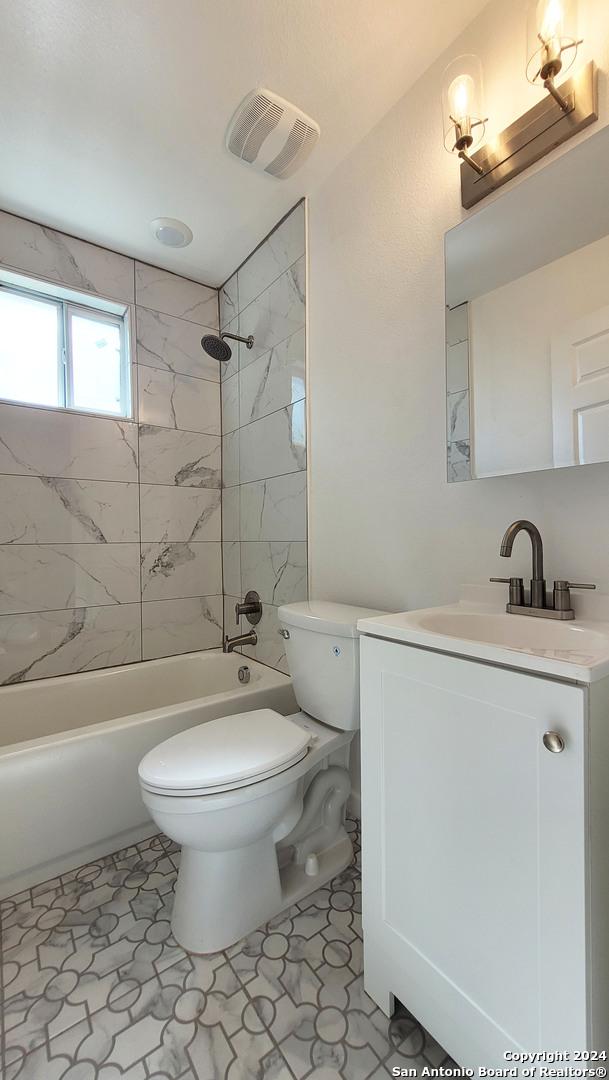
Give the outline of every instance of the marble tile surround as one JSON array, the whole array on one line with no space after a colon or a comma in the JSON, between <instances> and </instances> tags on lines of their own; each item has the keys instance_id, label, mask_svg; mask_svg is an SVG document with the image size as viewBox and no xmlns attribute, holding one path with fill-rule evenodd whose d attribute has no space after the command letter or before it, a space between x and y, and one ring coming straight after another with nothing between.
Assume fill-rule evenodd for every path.
<instances>
[{"instance_id":1,"label":"marble tile surround","mask_svg":"<svg viewBox=\"0 0 609 1080\"><path fill-rule=\"evenodd\" d=\"M472 479L471 466L469 347L469 305L465 303L453 309L446 309L446 380L447 402L447 478L449 483Z\"/></svg>"},{"instance_id":2,"label":"marble tile surround","mask_svg":"<svg viewBox=\"0 0 609 1080\"><path fill-rule=\"evenodd\" d=\"M184 953L171 936L170 920L179 858L178 848L161 834L2 902L2 963L5 997L5 1080L308 1080L380 1080L392 1075L393 1067L455 1068L455 1064L412 1015L400 1006L389 1021L363 990L360 864L358 822L346 821L354 846L354 862L346 871L227 950L204 958Z\"/></svg>"},{"instance_id":3,"label":"marble tile surround","mask_svg":"<svg viewBox=\"0 0 609 1080\"><path fill-rule=\"evenodd\" d=\"M219 595L222 591L221 544L216 542L143 543L141 554L141 591L143 600L163 600Z\"/></svg>"},{"instance_id":4,"label":"marble tile surround","mask_svg":"<svg viewBox=\"0 0 609 1080\"><path fill-rule=\"evenodd\" d=\"M0 545L17 544L106 543L139 542L139 529L137 506L137 484L129 482L75 480L41 476L24 476L0 475Z\"/></svg>"},{"instance_id":5,"label":"marble tile surround","mask_svg":"<svg viewBox=\"0 0 609 1080\"><path fill-rule=\"evenodd\" d=\"M277 608L280 604L307 599L307 483L305 341L306 308L305 283L305 207L301 202L220 290L220 326L243 335L253 334L256 342L250 351L242 344L222 371L222 421L223 531L224 589L230 619L235 599L256 588L263 602L263 618L256 628L259 643L247 653L280 670L288 670L282 638L278 634Z\"/></svg>"},{"instance_id":6,"label":"marble tile surround","mask_svg":"<svg viewBox=\"0 0 609 1080\"><path fill-rule=\"evenodd\" d=\"M39 545L3 545L0 550L0 614L8 614L138 602L140 593L138 579L140 543L95 544Z\"/></svg>"},{"instance_id":7,"label":"marble tile surround","mask_svg":"<svg viewBox=\"0 0 609 1080\"><path fill-rule=\"evenodd\" d=\"M173 316L217 331L219 325L218 306L218 290L214 289L158 268L135 261L135 296L136 304L160 313Z\"/></svg>"},{"instance_id":8,"label":"marble tile surround","mask_svg":"<svg viewBox=\"0 0 609 1080\"><path fill-rule=\"evenodd\" d=\"M110 606L50 611L27 614L0 616L0 684L11 684L33 679L135 662L141 659L141 605L140 602Z\"/></svg>"},{"instance_id":9,"label":"marble tile surround","mask_svg":"<svg viewBox=\"0 0 609 1080\"><path fill-rule=\"evenodd\" d=\"M199 346L203 334L218 327L218 291L10 215L0 212L0 263L36 276L134 305L136 377L139 415L123 420L0 403L0 684L130 662L197 648L218 647L222 636L220 419L220 372Z\"/></svg>"},{"instance_id":10,"label":"marble tile surround","mask_svg":"<svg viewBox=\"0 0 609 1080\"><path fill-rule=\"evenodd\" d=\"M211 434L219 436L221 431L219 383L145 366L138 366L137 378L138 382L139 417L141 424Z\"/></svg>"},{"instance_id":11,"label":"marble tile surround","mask_svg":"<svg viewBox=\"0 0 609 1080\"><path fill-rule=\"evenodd\" d=\"M5 212L0 212L0 263L5 266L84 291L131 303L135 300L133 260L115 252L94 245Z\"/></svg>"},{"instance_id":12,"label":"marble tile surround","mask_svg":"<svg viewBox=\"0 0 609 1080\"><path fill-rule=\"evenodd\" d=\"M203 333L208 328L173 316L167 315L138 306L136 313L137 337L137 363L141 365L216 382L220 380L219 364L206 354L200 344Z\"/></svg>"},{"instance_id":13,"label":"marble tile surround","mask_svg":"<svg viewBox=\"0 0 609 1080\"><path fill-rule=\"evenodd\" d=\"M196 596L178 600L148 601L142 605L143 645L143 659L147 660L168 655L217 647L223 631L223 607L221 594L207 597Z\"/></svg>"}]
</instances>

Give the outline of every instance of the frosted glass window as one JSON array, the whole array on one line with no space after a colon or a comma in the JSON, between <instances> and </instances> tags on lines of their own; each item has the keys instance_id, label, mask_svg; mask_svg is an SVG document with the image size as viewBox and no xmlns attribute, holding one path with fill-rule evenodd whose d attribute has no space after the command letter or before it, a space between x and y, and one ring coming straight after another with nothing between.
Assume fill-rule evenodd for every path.
<instances>
[{"instance_id":1,"label":"frosted glass window","mask_svg":"<svg viewBox=\"0 0 609 1080\"><path fill-rule=\"evenodd\" d=\"M131 369L128 338L128 309L100 300L100 308L88 303L73 302L65 296L81 296L56 287L58 296L53 296L53 287L43 282L37 283L43 294L28 288L16 287L0 282L0 398L10 402L75 410L105 415L127 417L131 415Z\"/></svg>"}]
</instances>

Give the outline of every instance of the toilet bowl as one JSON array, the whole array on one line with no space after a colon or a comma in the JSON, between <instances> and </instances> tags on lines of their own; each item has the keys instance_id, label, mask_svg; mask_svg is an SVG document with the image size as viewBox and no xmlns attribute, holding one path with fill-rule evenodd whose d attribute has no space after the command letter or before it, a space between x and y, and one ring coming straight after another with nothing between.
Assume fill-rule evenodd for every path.
<instances>
[{"instance_id":1,"label":"toilet bowl","mask_svg":"<svg viewBox=\"0 0 609 1080\"><path fill-rule=\"evenodd\" d=\"M278 609L296 696L304 711L285 717L268 708L224 717L180 733L151 750L139 765L141 796L153 820L164 833L183 847L171 925L176 941L189 952L204 954L223 950L339 873L352 860L351 844L344 827L344 809L350 790L348 763L349 745L359 724L359 658L356 620L376 613L369 610L325 603L302 603Z\"/></svg>"}]
</instances>

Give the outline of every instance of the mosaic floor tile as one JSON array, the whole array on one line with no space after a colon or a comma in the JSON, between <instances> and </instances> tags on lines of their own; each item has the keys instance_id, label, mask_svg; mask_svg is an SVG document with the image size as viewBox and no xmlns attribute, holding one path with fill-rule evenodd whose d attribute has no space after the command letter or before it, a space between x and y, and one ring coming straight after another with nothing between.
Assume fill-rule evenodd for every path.
<instances>
[{"instance_id":1,"label":"mosaic floor tile","mask_svg":"<svg viewBox=\"0 0 609 1080\"><path fill-rule=\"evenodd\" d=\"M389 1022L363 990L358 823L348 822L355 850L354 864L336 878L223 953L205 957L187 955L172 939L170 921L180 849L160 835L45 883L5 901L1 907L2 937L4 1080L307 1080L383 1080L394 1065L451 1066L453 1062L407 1011L400 1009Z\"/></svg>"}]
</instances>

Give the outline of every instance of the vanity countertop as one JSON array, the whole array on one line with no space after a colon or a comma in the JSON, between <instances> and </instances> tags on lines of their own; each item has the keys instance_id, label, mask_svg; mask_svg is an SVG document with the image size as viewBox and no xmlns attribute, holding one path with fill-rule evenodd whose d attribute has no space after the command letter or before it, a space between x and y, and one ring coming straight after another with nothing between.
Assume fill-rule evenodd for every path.
<instances>
[{"instance_id":1,"label":"vanity countertop","mask_svg":"<svg viewBox=\"0 0 609 1080\"><path fill-rule=\"evenodd\" d=\"M480 660L497 665L526 670L579 683L592 683L609 676L609 596L601 595L574 598L576 619L564 621L511 614L505 612L505 591L492 586L464 586L458 603L449 605L363 619L358 622L359 633Z\"/></svg>"}]
</instances>

